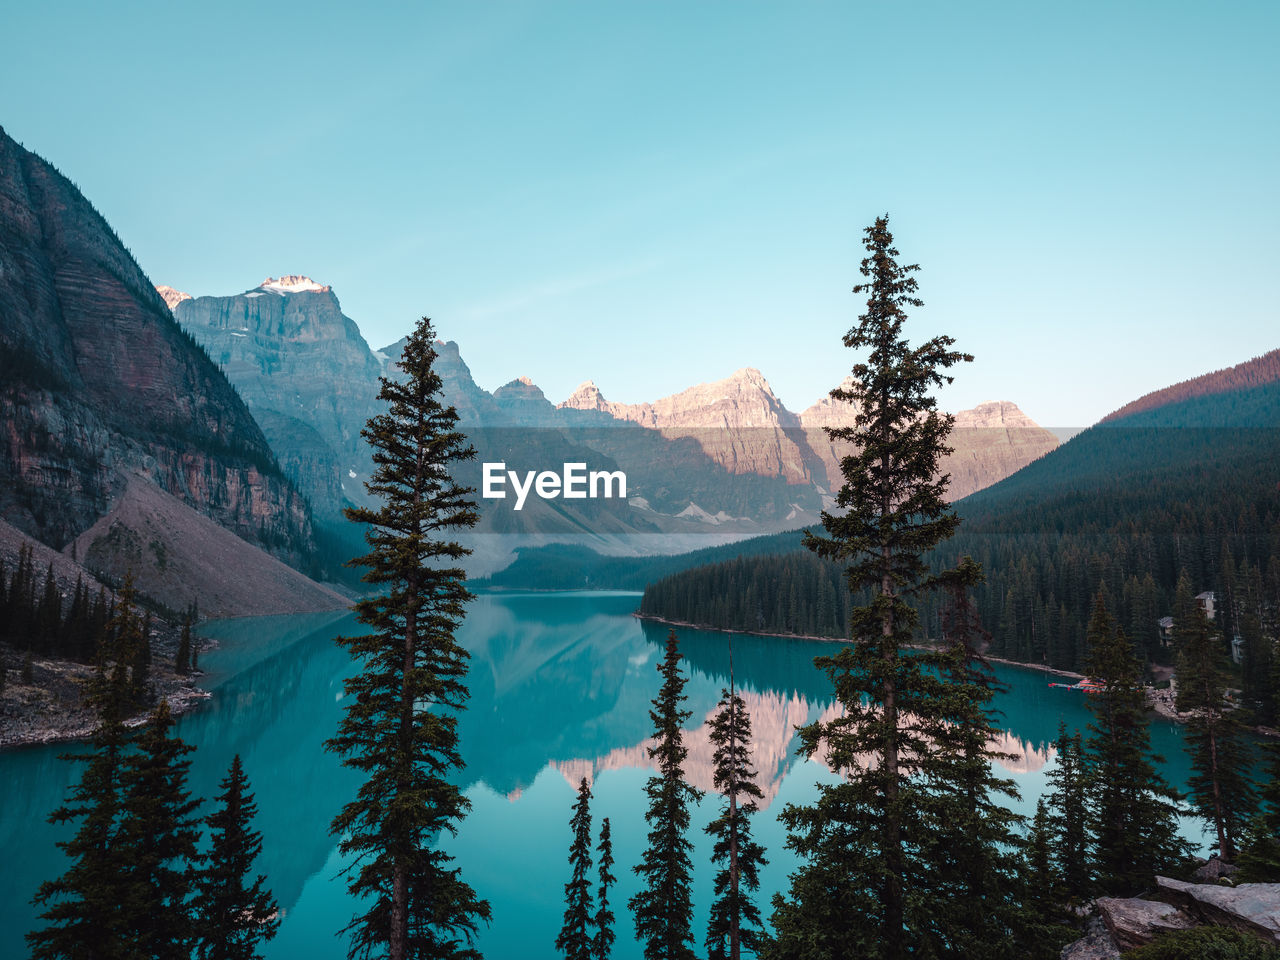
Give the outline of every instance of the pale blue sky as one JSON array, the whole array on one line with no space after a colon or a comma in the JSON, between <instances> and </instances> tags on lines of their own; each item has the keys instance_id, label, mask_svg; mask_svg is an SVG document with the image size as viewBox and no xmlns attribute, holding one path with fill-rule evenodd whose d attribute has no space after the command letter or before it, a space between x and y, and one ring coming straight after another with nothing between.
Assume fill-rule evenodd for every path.
<instances>
[{"instance_id":1,"label":"pale blue sky","mask_svg":"<svg viewBox=\"0 0 1280 960\"><path fill-rule=\"evenodd\" d=\"M638 402L755 365L792 410L804 408L846 373L853 359L838 341L860 309L853 295L861 227L888 210L903 254L923 265L917 335L948 332L977 357L943 399L951 409L1007 398L1050 427L1088 423L1143 392L1280 346L1280 187L1280 3L933 3L523 2L387 4L373 14L345 4L21 4L6 8L0 40L0 125L75 180L113 224L153 279L198 294L232 294L287 271L329 282L375 348L400 337L419 314L431 314L488 389L527 373L557 402L588 377L611 399Z\"/></svg>"}]
</instances>

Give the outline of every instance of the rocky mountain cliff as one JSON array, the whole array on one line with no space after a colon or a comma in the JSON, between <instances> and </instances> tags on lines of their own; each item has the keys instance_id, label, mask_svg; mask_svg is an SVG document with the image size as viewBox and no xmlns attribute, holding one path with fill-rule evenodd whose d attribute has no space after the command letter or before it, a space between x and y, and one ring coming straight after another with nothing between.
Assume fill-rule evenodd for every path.
<instances>
[{"instance_id":1,"label":"rocky mountain cliff","mask_svg":"<svg viewBox=\"0 0 1280 960\"><path fill-rule=\"evenodd\" d=\"M359 433L368 418L378 412L377 390L382 367L352 320L344 315L332 289L299 274L268 279L239 295L191 297L173 292L165 295L178 321L204 348L234 384L256 418L282 467L309 499L320 520L335 523L346 501L362 502L373 461Z\"/></svg>"},{"instance_id":2,"label":"rocky mountain cliff","mask_svg":"<svg viewBox=\"0 0 1280 960\"><path fill-rule=\"evenodd\" d=\"M0 516L38 541L61 549L106 514L134 478L140 478L242 538L298 565L307 563L315 548L308 504L280 472L266 437L223 373L173 319L167 305L107 223L69 180L0 131L0 426Z\"/></svg>"},{"instance_id":3,"label":"rocky mountain cliff","mask_svg":"<svg viewBox=\"0 0 1280 960\"><path fill-rule=\"evenodd\" d=\"M798 418L781 404L761 372L747 367L722 380L701 384L654 402L629 405L606 402L593 382L584 383L560 406L565 409L597 409L619 420L627 420L658 431L669 438L688 437L696 440L706 454L730 473L780 477L792 484L811 484L812 451L807 449Z\"/></svg>"},{"instance_id":4,"label":"rocky mountain cliff","mask_svg":"<svg viewBox=\"0 0 1280 960\"><path fill-rule=\"evenodd\" d=\"M838 463L843 453L832 445L823 428L853 426L855 409L825 396L797 416L784 407L758 369L746 368L723 380L697 386L654 402L630 405L608 402L592 381L581 384L559 409L602 413L617 420L635 422L671 437L692 437L710 458L732 473L781 478L794 485L811 485L823 495L838 489L842 483ZM951 475L951 498L958 500L1007 476L1058 446L1057 437L1037 424L1014 404L1001 400L957 413L951 442L955 452L942 463L941 470Z\"/></svg>"},{"instance_id":5,"label":"rocky mountain cliff","mask_svg":"<svg viewBox=\"0 0 1280 960\"><path fill-rule=\"evenodd\" d=\"M760 371L751 368L646 404L609 403L591 381L558 406L526 375L488 392L476 384L454 341L436 343L446 399L455 405L478 453L478 463L463 469L468 485L480 486L479 462L500 461L517 471L557 468L564 462L587 462L589 469L622 469L628 476L627 501L529 500L521 511L512 510L512 501L482 501L480 531L557 536L617 536L639 533L744 535L812 523L839 480L835 454L820 427L849 416L826 399L799 416L786 409ZM358 431L377 410L378 375L396 376L403 340L373 352L341 309L331 289L302 275L268 279L255 288L233 297L189 297L170 288L163 290L178 319L207 349L241 391L289 475L308 494L318 517L340 530L341 507L360 498L372 465ZM957 497L1002 478L1057 444L1011 404L995 404L962 413L957 423L964 437L949 465Z\"/></svg>"}]
</instances>

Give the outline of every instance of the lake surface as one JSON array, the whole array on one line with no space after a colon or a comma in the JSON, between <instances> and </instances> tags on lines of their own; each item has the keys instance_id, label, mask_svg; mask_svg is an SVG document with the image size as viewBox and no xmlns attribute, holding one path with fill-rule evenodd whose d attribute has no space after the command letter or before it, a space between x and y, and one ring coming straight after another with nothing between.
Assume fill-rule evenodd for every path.
<instances>
[{"instance_id":1,"label":"lake surface","mask_svg":"<svg viewBox=\"0 0 1280 960\"><path fill-rule=\"evenodd\" d=\"M637 889L631 866L639 861L645 840L643 784L650 774L645 748L666 628L634 619L638 593L483 594L472 605L460 638L471 652L471 703L461 723L462 751L468 765L460 778L473 812L447 844L470 884L493 905L493 921L478 944L491 960L554 957L567 865L570 808L580 776L594 777L594 820L611 817L619 882L610 898L618 918L615 958L639 958L625 901ZM328 825L341 804L353 796L359 781L320 746L337 728L350 661L331 638L360 629L349 615L323 614L224 621L204 626L220 646L200 656L213 699L178 723L178 734L196 746L191 781L196 796L213 797L234 753L240 753L257 798L265 848L259 866L284 911L280 933L265 949L267 958L346 958L346 943L335 935L353 913ZM794 867L775 816L785 804L811 801L817 781L834 779L822 765L796 757L793 728L831 711L830 685L811 663L833 644L738 635L734 640L735 676L752 716L756 767L767 804L755 820L756 836L766 844L771 862L762 874L762 906ZM59 804L80 767L57 759L67 745L0 753L0 958L26 956L22 933L37 924L30 900L40 881L59 875L65 862L54 844L71 832L45 823L46 815ZM1011 761L1007 770L1023 794L1017 809L1031 814L1054 761L1051 746L1060 721L1080 729L1090 720L1083 693L1048 688L1043 672L999 666L1010 691L999 698ZM689 671L688 778L704 791L711 787L711 748L702 727L728 682L728 638L726 634L681 630L681 648ZM711 895L710 843L701 829L716 815L718 799L709 795L694 814L695 934L700 947ZM1151 735L1171 783L1184 788L1189 767L1177 725L1155 718ZM1188 821L1184 832L1200 841L1199 826Z\"/></svg>"}]
</instances>

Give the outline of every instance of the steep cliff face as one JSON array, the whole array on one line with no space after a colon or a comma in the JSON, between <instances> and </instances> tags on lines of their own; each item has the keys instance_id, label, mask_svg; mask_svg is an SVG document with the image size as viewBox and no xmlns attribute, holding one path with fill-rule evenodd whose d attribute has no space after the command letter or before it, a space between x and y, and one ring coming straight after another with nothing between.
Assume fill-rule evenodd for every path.
<instances>
[{"instance_id":1,"label":"steep cliff face","mask_svg":"<svg viewBox=\"0 0 1280 960\"><path fill-rule=\"evenodd\" d=\"M281 466L307 496L320 520L337 521L346 501L361 502L373 462L359 432L378 409L378 381L383 365L372 352L353 321L344 314L331 288L300 275L267 279L253 289L234 296L205 296L173 300L174 316L222 368L261 425Z\"/></svg>"},{"instance_id":2,"label":"steep cliff face","mask_svg":"<svg viewBox=\"0 0 1280 960\"><path fill-rule=\"evenodd\" d=\"M41 542L60 548L105 514L133 476L140 476L237 535L297 564L305 562L315 547L306 502L279 471L263 433L227 379L173 319L164 301L105 221L66 177L0 132L0 515Z\"/></svg>"}]
</instances>

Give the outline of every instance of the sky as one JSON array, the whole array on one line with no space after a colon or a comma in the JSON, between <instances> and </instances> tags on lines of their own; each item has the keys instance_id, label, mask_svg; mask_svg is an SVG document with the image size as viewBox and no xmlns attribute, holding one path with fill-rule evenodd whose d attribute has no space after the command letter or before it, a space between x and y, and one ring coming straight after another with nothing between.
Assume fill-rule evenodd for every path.
<instances>
[{"instance_id":1,"label":"sky","mask_svg":"<svg viewBox=\"0 0 1280 960\"><path fill-rule=\"evenodd\" d=\"M527 374L557 403L588 378L611 400L638 403L756 366L791 410L802 410L843 377L858 358L839 341L860 313L856 284L862 228L886 212L904 259L918 264L923 306L907 323L912 340L947 333L976 358L941 396L948 410L1010 399L1046 427L1084 426L1143 393L1280 347L1280 56L1280 5L1273 2L939 3L784 2L438 2L385 5L50 3L9 6L0 35L0 126L73 179L111 223L153 281L199 295L232 295L287 272L329 283L374 349L399 339L422 314L459 345L479 385L490 389Z\"/></svg>"}]
</instances>

